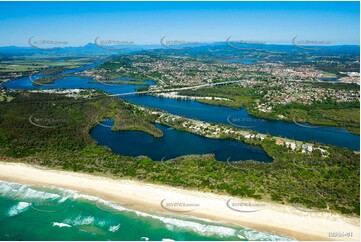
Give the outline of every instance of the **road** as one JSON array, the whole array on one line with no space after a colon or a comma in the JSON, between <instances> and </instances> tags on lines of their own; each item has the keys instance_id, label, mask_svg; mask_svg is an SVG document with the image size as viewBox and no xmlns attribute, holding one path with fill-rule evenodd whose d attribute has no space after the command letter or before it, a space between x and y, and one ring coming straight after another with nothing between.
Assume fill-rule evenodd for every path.
<instances>
[{"instance_id":1,"label":"road","mask_svg":"<svg viewBox=\"0 0 361 242\"><path fill-rule=\"evenodd\" d=\"M247 80L239 80L237 81L228 81L215 83L198 85L194 86L177 88L167 89L162 89L146 91L135 92L116 94L112 94L108 96L124 96L137 95L154 93L169 92L185 90L197 89L200 88L214 86L230 84L242 82Z\"/></svg>"}]
</instances>

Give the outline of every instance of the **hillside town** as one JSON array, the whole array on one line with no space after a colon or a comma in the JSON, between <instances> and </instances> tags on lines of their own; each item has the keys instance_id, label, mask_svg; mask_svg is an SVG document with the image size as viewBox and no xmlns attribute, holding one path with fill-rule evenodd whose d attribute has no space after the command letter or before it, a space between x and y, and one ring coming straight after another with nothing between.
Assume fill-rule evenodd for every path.
<instances>
[{"instance_id":1,"label":"hillside town","mask_svg":"<svg viewBox=\"0 0 361 242\"><path fill-rule=\"evenodd\" d=\"M211 83L230 81L245 80L235 85L245 88L251 88L261 97L257 104L257 109L262 112L271 112L273 105L294 103L305 104L311 104L314 102L332 101L339 102L359 102L360 98L360 93L358 89L341 88L333 88L332 84L343 83L357 83L359 86L359 73L355 72L341 72L345 77L338 79L332 74L317 69L311 65L303 64L291 67L283 63L262 62L253 64L246 64L222 61L208 62L193 58L180 56L164 57L156 57L149 55L140 55L125 56L126 64L120 64L114 69L106 69L101 67L83 71L82 75L89 76L96 80L104 80L111 76L128 77L141 76L145 77L156 82L156 85L152 85L147 88L150 90L157 90L156 96L184 99L202 99L199 97L187 97L176 92L171 92L167 90L176 87L188 87ZM222 100L222 97L212 97L214 99ZM204 97L203 99L211 99L211 97ZM330 84L325 87L321 84ZM113 62L116 66L117 62Z\"/></svg>"}]
</instances>

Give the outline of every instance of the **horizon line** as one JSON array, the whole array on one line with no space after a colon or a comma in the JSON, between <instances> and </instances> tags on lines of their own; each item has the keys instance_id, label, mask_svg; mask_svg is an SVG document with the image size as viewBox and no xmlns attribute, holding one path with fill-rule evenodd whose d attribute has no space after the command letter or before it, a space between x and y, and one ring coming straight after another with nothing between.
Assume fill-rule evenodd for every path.
<instances>
[{"instance_id":1,"label":"horizon line","mask_svg":"<svg viewBox=\"0 0 361 242\"><path fill-rule=\"evenodd\" d=\"M264 43L235 43L238 45L260 45L258 46L267 45L282 45L286 46L290 45L297 46L316 46L321 47L342 46L360 46L360 43L348 43L326 44L300 44L296 45L293 43L284 43L280 42L280 43L276 42L272 43L266 43L262 42ZM187 46L196 47L201 45L214 44L226 44L227 46L228 42L226 41L204 41L200 42L193 41L197 43L173 44L167 44L170 46ZM160 43L129 44L109 45L101 45L104 46L114 47L119 46L157 46L164 47L164 44ZM76 45L68 45L60 47L55 47L58 49L69 48L84 47L88 45L94 45L100 47L97 43L93 42L88 42L88 43ZM35 48L29 44L27 45L0 45L0 48L8 47L29 48Z\"/></svg>"}]
</instances>

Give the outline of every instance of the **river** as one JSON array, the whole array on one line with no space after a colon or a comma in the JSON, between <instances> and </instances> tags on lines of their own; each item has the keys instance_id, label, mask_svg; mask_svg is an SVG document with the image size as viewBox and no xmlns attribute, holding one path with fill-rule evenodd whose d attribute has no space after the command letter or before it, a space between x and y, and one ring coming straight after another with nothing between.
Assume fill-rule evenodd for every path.
<instances>
[{"instance_id":1,"label":"river","mask_svg":"<svg viewBox=\"0 0 361 242\"><path fill-rule=\"evenodd\" d=\"M321 126L316 126L280 121L273 121L254 117L248 114L245 109L237 109L219 106L203 104L192 100L179 100L163 98L151 96L129 96L122 99L136 104L159 109L175 114L205 121L232 125L236 127L244 128L254 130L261 133L284 137L304 141L311 141L343 147L353 150L359 150L360 144L360 136L351 133L345 128ZM139 86L135 85L107 85L95 82L91 79L75 77L67 77L56 80L53 84L37 86L32 85L31 78L25 77L4 83L4 86L13 89L42 89L65 88L90 88L99 89L111 94L116 94L133 92ZM64 72L66 74L70 74L94 67L97 64L92 64ZM152 85L155 83L148 79L147 84ZM32 79L37 78L36 74Z\"/></svg>"}]
</instances>

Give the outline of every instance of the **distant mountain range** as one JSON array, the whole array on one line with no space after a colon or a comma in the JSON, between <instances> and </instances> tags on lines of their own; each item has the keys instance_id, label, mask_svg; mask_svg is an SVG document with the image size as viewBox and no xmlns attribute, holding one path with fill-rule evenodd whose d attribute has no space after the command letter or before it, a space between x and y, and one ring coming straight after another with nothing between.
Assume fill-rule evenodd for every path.
<instances>
[{"instance_id":1,"label":"distant mountain range","mask_svg":"<svg viewBox=\"0 0 361 242\"><path fill-rule=\"evenodd\" d=\"M161 45L142 45L114 46L107 48L102 48L97 45L93 43L89 43L85 45L77 47L66 47L49 49L32 47L33 46L26 47L10 46L0 47L0 54L25 55L43 54L47 55L51 54L60 55L109 55L117 54L128 53L132 51L146 50L150 49L161 48Z\"/></svg>"},{"instance_id":2,"label":"distant mountain range","mask_svg":"<svg viewBox=\"0 0 361 242\"><path fill-rule=\"evenodd\" d=\"M199 43L195 44L173 45L160 44L158 45L133 45L109 46L100 46L94 43L89 43L83 46L75 47L67 47L52 49L43 49L31 46L27 47L10 46L0 47L0 54L7 55L36 55L34 54L45 55L86 56L103 55L112 55L125 54L133 52L137 52L147 51L163 53L188 54L192 53L192 54L204 52L206 49L208 53L214 54L222 52L223 53L234 53L247 52L267 54L276 54L279 52L300 52L327 55L334 53L342 54L359 55L360 49L360 45L341 45L319 46L302 46L288 45L266 44L237 44L222 42L215 42L213 43Z\"/></svg>"}]
</instances>

